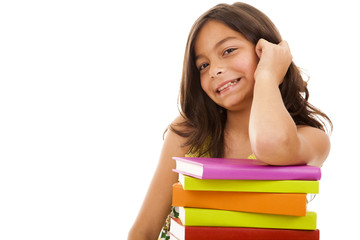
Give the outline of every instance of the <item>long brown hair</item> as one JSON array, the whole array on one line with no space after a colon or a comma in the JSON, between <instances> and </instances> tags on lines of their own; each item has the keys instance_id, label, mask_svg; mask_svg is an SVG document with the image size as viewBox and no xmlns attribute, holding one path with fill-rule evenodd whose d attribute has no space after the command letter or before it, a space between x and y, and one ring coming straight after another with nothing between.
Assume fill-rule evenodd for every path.
<instances>
[{"instance_id":1,"label":"long brown hair","mask_svg":"<svg viewBox=\"0 0 360 240\"><path fill-rule=\"evenodd\" d=\"M194 44L200 30L207 21L212 20L221 22L240 33L249 41L256 45L259 39L262 38L272 43L277 44L281 42L281 35L270 19L263 13L257 9L245 3L235 3L231 5L227 4L220 4L207 11L197 19L190 32L187 43L185 52L179 98L180 108L180 112L184 119L181 123L170 125L170 129L179 135L188 138L184 146L190 146L190 151L201 156L206 153L210 153L211 157L223 157L224 153L224 130L227 116L226 109L219 106L208 97L201 87L200 80L200 75L195 63L195 57ZM282 83L279 87L285 106L293 119L296 125L307 125L326 131L326 126L324 120L328 121L332 129L332 124L328 116L313 106L308 102L309 94L306 83L303 79L299 70L292 61Z\"/></svg>"}]
</instances>

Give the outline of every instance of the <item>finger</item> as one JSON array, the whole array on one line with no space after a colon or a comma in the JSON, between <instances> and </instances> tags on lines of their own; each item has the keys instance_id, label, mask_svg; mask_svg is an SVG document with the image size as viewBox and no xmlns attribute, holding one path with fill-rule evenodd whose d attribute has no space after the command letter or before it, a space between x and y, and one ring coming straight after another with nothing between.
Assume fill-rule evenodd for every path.
<instances>
[{"instance_id":1,"label":"finger","mask_svg":"<svg viewBox=\"0 0 360 240\"><path fill-rule=\"evenodd\" d=\"M282 46L288 46L288 42L285 40L283 40L277 45Z\"/></svg>"},{"instance_id":2,"label":"finger","mask_svg":"<svg viewBox=\"0 0 360 240\"><path fill-rule=\"evenodd\" d=\"M286 50L290 51L290 49L289 45L287 41L284 40L282 41L277 45L284 49L288 49Z\"/></svg>"},{"instance_id":3,"label":"finger","mask_svg":"<svg viewBox=\"0 0 360 240\"><path fill-rule=\"evenodd\" d=\"M284 40L282 40L278 45L284 50L288 52L289 57L292 58L292 56L288 42Z\"/></svg>"},{"instance_id":4,"label":"finger","mask_svg":"<svg viewBox=\"0 0 360 240\"><path fill-rule=\"evenodd\" d=\"M255 47L255 50L258 57L261 58L262 52L262 50L267 42L266 40L261 38L257 43Z\"/></svg>"}]
</instances>

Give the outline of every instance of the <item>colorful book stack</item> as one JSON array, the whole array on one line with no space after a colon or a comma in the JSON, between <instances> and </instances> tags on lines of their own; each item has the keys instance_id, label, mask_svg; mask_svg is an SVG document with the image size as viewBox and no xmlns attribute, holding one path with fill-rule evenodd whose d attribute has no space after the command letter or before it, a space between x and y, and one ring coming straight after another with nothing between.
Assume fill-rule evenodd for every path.
<instances>
[{"instance_id":1,"label":"colorful book stack","mask_svg":"<svg viewBox=\"0 0 360 240\"><path fill-rule=\"evenodd\" d=\"M288 166L272 166L264 164L257 160L246 159L203 158L175 157L176 165L174 171L179 173L179 183L173 184L173 206L179 207L179 218L171 219L170 231L172 239L179 240L205 239L210 240L240 239L244 240L251 239L274 240L303 239L312 240L319 239L319 231L316 227L316 213L306 210L307 203L306 198L307 194L315 194L319 192L319 182L321 175L320 168L306 165Z\"/></svg>"}]
</instances>

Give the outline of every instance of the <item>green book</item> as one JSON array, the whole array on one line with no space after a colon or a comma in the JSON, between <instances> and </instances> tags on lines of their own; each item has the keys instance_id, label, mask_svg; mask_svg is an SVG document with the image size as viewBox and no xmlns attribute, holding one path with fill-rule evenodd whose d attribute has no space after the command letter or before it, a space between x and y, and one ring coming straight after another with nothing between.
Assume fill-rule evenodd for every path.
<instances>
[{"instance_id":1,"label":"green book","mask_svg":"<svg viewBox=\"0 0 360 240\"><path fill-rule=\"evenodd\" d=\"M198 226L221 227L240 227L263 228L288 229L309 230L316 230L316 212L307 212L306 216L294 216L273 214L253 213L233 211L213 209L189 208L179 207L179 218L184 226Z\"/></svg>"},{"instance_id":2,"label":"green book","mask_svg":"<svg viewBox=\"0 0 360 240\"><path fill-rule=\"evenodd\" d=\"M210 191L227 191L250 192L262 192L285 193L312 193L314 194L319 193L319 181L303 180L242 180L204 179L200 179L180 174L179 175L179 181L182 185L185 190Z\"/></svg>"}]
</instances>

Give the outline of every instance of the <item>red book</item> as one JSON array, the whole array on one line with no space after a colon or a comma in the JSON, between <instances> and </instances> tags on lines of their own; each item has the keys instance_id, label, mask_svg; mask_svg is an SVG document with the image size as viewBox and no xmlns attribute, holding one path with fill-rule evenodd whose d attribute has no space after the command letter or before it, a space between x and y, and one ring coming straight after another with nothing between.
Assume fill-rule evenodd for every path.
<instances>
[{"instance_id":1,"label":"red book","mask_svg":"<svg viewBox=\"0 0 360 240\"><path fill-rule=\"evenodd\" d=\"M207 227L187 226L183 226L181 222L178 218L171 218L170 232L172 236L179 240L253 240L257 239L266 240L319 240L319 230L299 230L277 229L251 228L229 227Z\"/></svg>"}]
</instances>

